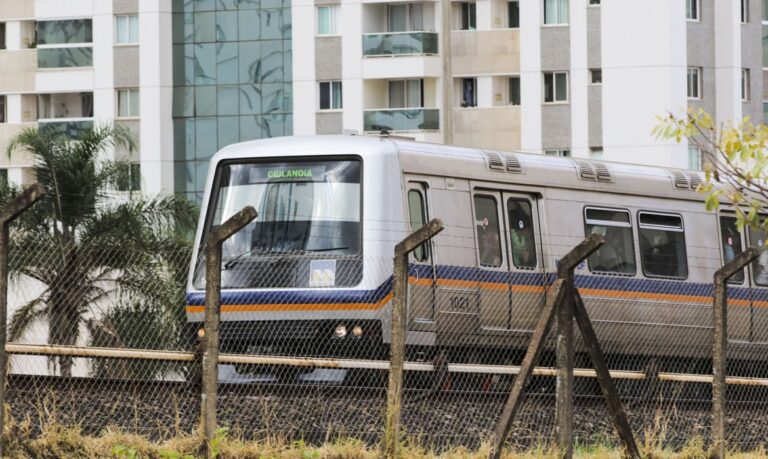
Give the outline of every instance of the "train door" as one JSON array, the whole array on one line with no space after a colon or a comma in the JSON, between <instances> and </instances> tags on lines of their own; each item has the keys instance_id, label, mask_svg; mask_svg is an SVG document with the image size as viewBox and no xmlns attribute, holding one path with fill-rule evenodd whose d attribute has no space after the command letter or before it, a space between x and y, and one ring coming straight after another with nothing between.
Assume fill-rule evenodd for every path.
<instances>
[{"instance_id":1,"label":"train door","mask_svg":"<svg viewBox=\"0 0 768 459\"><path fill-rule=\"evenodd\" d=\"M727 314L728 339L732 341L740 341L745 342L752 340L753 322L753 310L751 298L752 280L745 274L746 268L730 277L728 293L729 299ZM719 215L719 226L722 254L722 261L723 265L731 261L744 250L744 241L743 232L738 229L735 216L731 215Z\"/></svg>"},{"instance_id":2,"label":"train door","mask_svg":"<svg viewBox=\"0 0 768 459\"><path fill-rule=\"evenodd\" d=\"M511 193L503 193L504 215L508 245L509 268L512 272L509 278L509 304L507 316L506 328L520 330L533 330L544 302L543 273L539 224L536 202L534 198L528 195Z\"/></svg>"},{"instance_id":3,"label":"train door","mask_svg":"<svg viewBox=\"0 0 768 459\"><path fill-rule=\"evenodd\" d=\"M479 303L479 324L482 329L489 330L507 329L509 325L509 280L508 276L509 266L506 249L507 243L507 238L503 208L503 198L501 192L479 191L474 193L473 199L474 209L474 222L477 244L477 261L480 269L476 277Z\"/></svg>"},{"instance_id":4,"label":"train door","mask_svg":"<svg viewBox=\"0 0 768 459\"><path fill-rule=\"evenodd\" d=\"M411 254L409 262L411 266L409 278L409 330L434 331L435 303L435 273L432 252L432 242L430 241L415 249ZM409 222L412 231L416 231L429 221L426 187L422 182L408 182L407 199Z\"/></svg>"}]
</instances>

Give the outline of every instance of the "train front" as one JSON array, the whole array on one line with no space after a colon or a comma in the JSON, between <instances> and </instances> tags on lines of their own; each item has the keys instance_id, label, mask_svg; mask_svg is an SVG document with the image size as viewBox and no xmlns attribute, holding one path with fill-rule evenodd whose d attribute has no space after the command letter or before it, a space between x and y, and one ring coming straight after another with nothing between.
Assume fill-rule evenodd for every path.
<instances>
[{"instance_id":1,"label":"train front","mask_svg":"<svg viewBox=\"0 0 768 459\"><path fill-rule=\"evenodd\" d=\"M198 231L194 267L191 271L186 312L194 333L201 327L204 316L205 265L204 244L210 228L223 222L247 205L253 206L258 212L257 218L223 243L221 273L222 285L221 352L291 356L380 357L382 352L382 320L384 307L391 296L389 282L392 267L380 262L392 257L376 258L379 247L368 247L364 257L363 211L369 200L363 201L363 155L301 155L306 143L295 139L291 156L266 157L255 152L251 156L240 154L218 156L211 162L216 174L210 175L205 210ZM238 367L238 372L253 371L246 367Z\"/></svg>"}]
</instances>

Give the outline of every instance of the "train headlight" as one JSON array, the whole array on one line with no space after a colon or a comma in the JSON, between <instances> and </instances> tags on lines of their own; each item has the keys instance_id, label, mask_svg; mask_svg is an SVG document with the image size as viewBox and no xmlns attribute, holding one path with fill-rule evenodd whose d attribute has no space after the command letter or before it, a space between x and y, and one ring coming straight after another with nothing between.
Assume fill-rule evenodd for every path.
<instances>
[{"instance_id":1,"label":"train headlight","mask_svg":"<svg viewBox=\"0 0 768 459\"><path fill-rule=\"evenodd\" d=\"M335 336L338 338L342 338L346 337L347 333L347 329L345 325L343 324L339 324L335 329Z\"/></svg>"},{"instance_id":2,"label":"train headlight","mask_svg":"<svg viewBox=\"0 0 768 459\"><path fill-rule=\"evenodd\" d=\"M355 325L352 330L352 334L356 337L358 338L362 336L363 334L363 330L361 326L357 325Z\"/></svg>"}]
</instances>

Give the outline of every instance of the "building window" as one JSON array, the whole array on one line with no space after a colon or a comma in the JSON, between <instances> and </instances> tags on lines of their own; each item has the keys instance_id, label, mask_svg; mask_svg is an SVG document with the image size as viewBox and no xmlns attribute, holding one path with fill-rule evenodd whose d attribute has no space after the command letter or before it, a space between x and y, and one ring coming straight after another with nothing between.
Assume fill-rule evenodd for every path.
<instances>
[{"instance_id":1,"label":"building window","mask_svg":"<svg viewBox=\"0 0 768 459\"><path fill-rule=\"evenodd\" d=\"M317 7L317 35L337 35L338 9L338 5L326 5Z\"/></svg>"},{"instance_id":2,"label":"building window","mask_svg":"<svg viewBox=\"0 0 768 459\"><path fill-rule=\"evenodd\" d=\"M589 153L589 159L596 160L602 160L603 158L603 148L601 147L591 147Z\"/></svg>"},{"instance_id":3,"label":"building window","mask_svg":"<svg viewBox=\"0 0 768 459\"><path fill-rule=\"evenodd\" d=\"M601 0L589 0L589 5L592 6L599 6L601 4Z\"/></svg>"},{"instance_id":4,"label":"building window","mask_svg":"<svg viewBox=\"0 0 768 459\"><path fill-rule=\"evenodd\" d=\"M327 82L319 82L319 106L320 110L335 110L343 108L342 95L342 81L331 81Z\"/></svg>"},{"instance_id":5,"label":"building window","mask_svg":"<svg viewBox=\"0 0 768 459\"><path fill-rule=\"evenodd\" d=\"M118 118L126 118L139 117L140 112L139 89L122 89L117 91Z\"/></svg>"},{"instance_id":6,"label":"building window","mask_svg":"<svg viewBox=\"0 0 768 459\"><path fill-rule=\"evenodd\" d=\"M6 48L6 26L4 22L0 22L0 50L2 50Z\"/></svg>"},{"instance_id":7,"label":"building window","mask_svg":"<svg viewBox=\"0 0 768 459\"><path fill-rule=\"evenodd\" d=\"M555 150L545 150L545 155L549 156L562 157L568 157L572 156L570 150L566 149L559 149Z\"/></svg>"},{"instance_id":8,"label":"building window","mask_svg":"<svg viewBox=\"0 0 768 459\"><path fill-rule=\"evenodd\" d=\"M544 0L544 24L548 25L567 24L569 20L569 0Z\"/></svg>"},{"instance_id":9,"label":"building window","mask_svg":"<svg viewBox=\"0 0 768 459\"><path fill-rule=\"evenodd\" d=\"M119 163L117 166L118 170L116 187L118 191L141 191L141 182L140 163Z\"/></svg>"},{"instance_id":10,"label":"building window","mask_svg":"<svg viewBox=\"0 0 768 459\"><path fill-rule=\"evenodd\" d=\"M590 80L591 84L601 84L602 82L602 69L590 69Z\"/></svg>"},{"instance_id":11,"label":"building window","mask_svg":"<svg viewBox=\"0 0 768 459\"><path fill-rule=\"evenodd\" d=\"M697 21L701 20L700 13L700 0L686 0L686 20Z\"/></svg>"},{"instance_id":12,"label":"building window","mask_svg":"<svg viewBox=\"0 0 768 459\"><path fill-rule=\"evenodd\" d=\"M139 26L138 15L122 15L120 16L116 16L116 43L121 44L131 44L138 43L139 39Z\"/></svg>"},{"instance_id":13,"label":"building window","mask_svg":"<svg viewBox=\"0 0 768 459\"><path fill-rule=\"evenodd\" d=\"M768 101L763 101L763 115L764 119L763 120L763 124L768 125Z\"/></svg>"},{"instance_id":14,"label":"building window","mask_svg":"<svg viewBox=\"0 0 768 459\"><path fill-rule=\"evenodd\" d=\"M423 79L413 79L411 80L393 80L389 81L389 108L418 108L423 107Z\"/></svg>"},{"instance_id":15,"label":"building window","mask_svg":"<svg viewBox=\"0 0 768 459\"><path fill-rule=\"evenodd\" d=\"M702 166L701 149L696 146L688 146L688 169L693 170L702 170Z\"/></svg>"},{"instance_id":16,"label":"building window","mask_svg":"<svg viewBox=\"0 0 768 459\"><path fill-rule=\"evenodd\" d=\"M460 26L461 30L476 30L476 4L473 2L461 2L461 22Z\"/></svg>"},{"instance_id":17,"label":"building window","mask_svg":"<svg viewBox=\"0 0 768 459\"><path fill-rule=\"evenodd\" d=\"M512 1L508 1L508 28L520 28L519 15L519 0L514 0Z\"/></svg>"},{"instance_id":18,"label":"building window","mask_svg":"<svg viewBox=\"0 0 768 459\"><path fill-rule=\"evenodd\" d=\"M690 99L701 99L701 69L697 67L689 67L687 70L687 97Z\"/></svg>"},{"instance_id":19,"label":"building window","mask_svg":"<svg viewBox=\"0 0 768 459\"><path fill-rule=\"evenodd\" d=\"M424 29L423 22L423 7L422 3L406 3L401 4L391 4L387 5L387 32L421 31Z\"/></svg>"},{"instance_id":20,"label":"building window","mask_svg":"<svg viewBox=\"0 0 768 459\"><path fill-rule=\"evenodd\" d=\"M93 63L92 32L92 19L76 19L72 20L40 21L36 25L36 31L38 68L90 67ZM83 46L70 46L79 44Z\"/></svg>"},{"instance_id":21,"label":"building window","mask_svg":"<svg viewBox=\"0 0 768 459\"><path fill-rule=\"evenodd\" d=\"M748 23L749 21L749 0L740 0L740 19L741 23Z\"/></svg>"},{"instance_id":22,"label":"building window","mask_svg":"<svg viewBox=\"0 0 768 459\"><path fill-rule=\"evenodd\" d=\"M741 69L741 99L746 102L750 100L750 69Z\"/></svg>"},{"instance_id":23,"label":"building window","mask_svg":"<svg viewBox=\"0 0 768 459\"><path fill-rule=\"evenodd\" d=\"M461 107L477 107L477 79L473 78L461 78L461 91L462 96Z\"/></svg>"},{"instance_id":24,"label":"building window","mask_svg":"<svg viewBox=\"0 0 768 459\"><path fill-rule=\"evenodd\" d=\"M4 95L0 95L0 123L5 123L7 122L6 103L6 96Z\"/></svg>"},{"instance_id":25,"label":"building window","mask_svg":"<svg viewBox=\"0 0 768 459\"><path fill-rule=\"evenodd\" d=\"M508 82L509 88L508 87L509 95L509 99L508 101L510 105L518 106L521 105L521 80L519 76L514 76L509 78Z\"/></svg>"},{"instance_id":26,"label":"building window","mask_svg":"<svg viewBox=\"0 0 768 459\"><path fill-rule=\"evenodd\" d=\"M549 103L568 102L568 83L567 72L544 72L544 102Z\"/></svg>"}]
</instances>

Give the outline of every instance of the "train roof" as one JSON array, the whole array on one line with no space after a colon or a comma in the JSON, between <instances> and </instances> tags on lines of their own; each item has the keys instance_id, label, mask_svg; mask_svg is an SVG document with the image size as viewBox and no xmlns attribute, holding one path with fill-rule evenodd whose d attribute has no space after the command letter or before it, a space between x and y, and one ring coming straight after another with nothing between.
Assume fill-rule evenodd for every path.
<instances>
[{"instance_id":1,"label":"train roof","mask_svg":"<svg viewBox=\"0 0 768 459\"><path fill-rule=\"evenodd\" d=\"M402 170L406 173L443 176L476 180L595 191L689 200L702 201L704 197L695 191L704 178L701 172L678 169L575 158L554 157L538 154L463 147L421 142L393 136L320 135L308 136L279 137L235 144L226 147L214 156L212 162L225 159L271 156L309 156L318 154L318 149L323 154L398 155Z\"/></svg>"}]
</instances>

